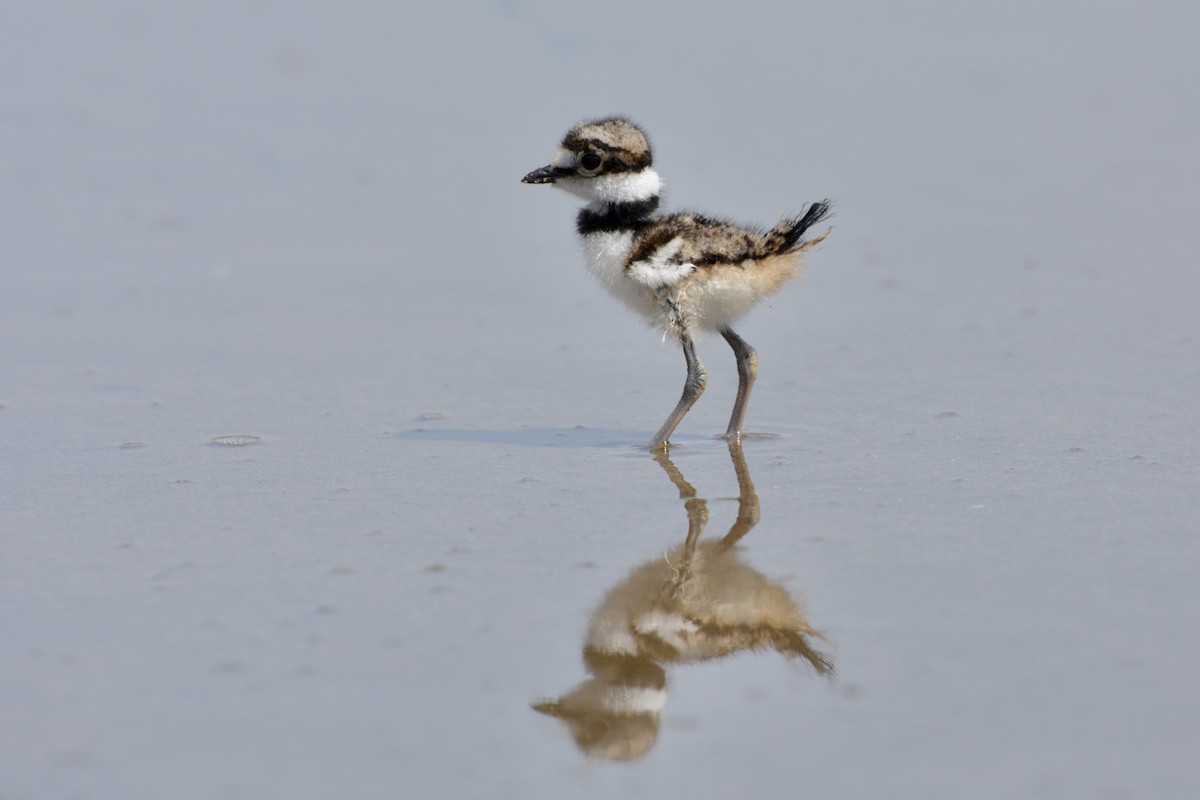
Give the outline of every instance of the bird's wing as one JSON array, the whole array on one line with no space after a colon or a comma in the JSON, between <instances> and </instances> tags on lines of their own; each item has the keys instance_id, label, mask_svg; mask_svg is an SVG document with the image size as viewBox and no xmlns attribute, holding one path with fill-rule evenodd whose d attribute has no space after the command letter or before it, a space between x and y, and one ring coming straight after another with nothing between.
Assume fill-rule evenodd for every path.
<instances>
[{"instance_id":1,"label":"bird's wing","mask_svg":"<svg viewBox=\"0 0 1200 800\"><path fill-rule=\"evenodd\" d=\"M659 289L676 284L695 271L695 265L680 258L680 253L684 245L684 237L677 236L628 264L626 270L630 278L652 289Z\"/></svg>"},{"instance_id":2,"label":"bird's wing","mask_svg":"<svg viewBox=\"0 0 1200 800\"><path fill-rule=\"evenodd\" d=\"M697 214L679 213L658 219L637 235L627 266L629 277L656 290L678 283L699 268L720 264L742 264L768 254L763 250L766 237L761 232Z\"/></svg>"}]
</instances>

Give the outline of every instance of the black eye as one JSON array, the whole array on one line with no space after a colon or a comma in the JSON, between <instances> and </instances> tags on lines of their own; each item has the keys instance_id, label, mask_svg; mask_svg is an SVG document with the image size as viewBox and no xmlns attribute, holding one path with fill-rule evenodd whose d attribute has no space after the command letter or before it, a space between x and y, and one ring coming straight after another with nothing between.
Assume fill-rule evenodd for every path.
<instances>
[{"instance_id":1,"label":"black eye","mask_svg":"<svg viewBox=\"0 0 1200 800\"><path fill-rule=\"evenodd\" d=\"M579 163L583 169L590 171L596 170L601 166L602 162L601 156L593 152L588 152L581 155Z\"/></svg>"}]
</instances>

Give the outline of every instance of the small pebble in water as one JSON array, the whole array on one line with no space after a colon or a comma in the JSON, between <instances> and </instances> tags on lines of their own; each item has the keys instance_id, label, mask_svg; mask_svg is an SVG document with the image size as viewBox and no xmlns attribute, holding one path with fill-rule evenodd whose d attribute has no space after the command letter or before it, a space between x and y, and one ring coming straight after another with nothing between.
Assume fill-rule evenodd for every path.
<instances>
[{"instance_id":1,"label":"small pebble in water","mask_svg":"<svg viewBox=\"0 0 1200 800\"><path fill-rule=\"evenodd\" d=\"M225 446L245 446L255 444L261 442L261 437L254 435L224 435L215 437L211 440L213 444Z\"/></svg>"}]
</instances>

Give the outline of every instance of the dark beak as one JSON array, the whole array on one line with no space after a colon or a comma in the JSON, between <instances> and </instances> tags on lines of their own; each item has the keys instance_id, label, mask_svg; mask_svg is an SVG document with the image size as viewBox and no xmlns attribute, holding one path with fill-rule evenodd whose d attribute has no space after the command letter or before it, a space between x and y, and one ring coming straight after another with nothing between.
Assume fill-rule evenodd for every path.
<instances>
[{"instance_id":1,"label":"dark beak","mask_svg":"<svg viewBox=\"0 0 1200 800\"><path fill-rule=\"evenodd\" d=\"M522 178L522 183L531 184L547 184L554 183L557 177L561 176L564 172L561 168L557 168L551 165L547 165L531 172Z\"/></svg>"}]
</instances>

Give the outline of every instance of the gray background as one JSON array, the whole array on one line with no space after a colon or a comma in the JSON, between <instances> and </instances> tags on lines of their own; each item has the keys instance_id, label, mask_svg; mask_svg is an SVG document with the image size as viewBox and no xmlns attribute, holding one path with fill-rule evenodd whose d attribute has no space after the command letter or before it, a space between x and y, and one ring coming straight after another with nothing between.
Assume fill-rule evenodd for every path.
<instances>
[{"instance_id":1,"label":"gray background","mask_svg":"<svg viewBox=\"0 0 1200 800\"><path fill-rule=\"evenodd\" d=\"M155 2L6 4L0 42L0 798L799 796L861 798L1193 798L1200 789L1200 690L1196 681L1200 515L1200 273L1197 268L1200 161L1200 8L1194 2L826 3L779 4ZM669 670L670 698L655 747L631 764L590 761L531 702L563 693L585 676L579 654L589 612L630 569L682 540L687 521L674 486L643 450L682 386L682 357L590 282L574 239L572 199L518 182L580 117L627 113L649 129L671 204L767 225L827 195L837 201L832 235L810 258L808 272L739 327L763 362L747 425L774 434L745 448L764 512L743 556L803 600L838 664L833 682L766 652ZM711 506L710 536L732 523L736 482L720 441L736 383L729 349L716 337L700 343L711 387L681 427L673 460ZM262 437L248 448L212 444L227 433Z\"/></svg>"}]
</instances>

